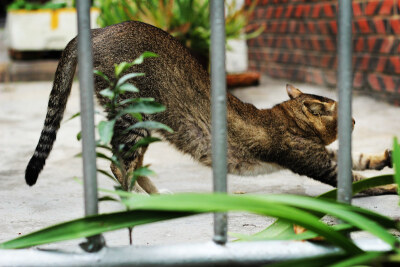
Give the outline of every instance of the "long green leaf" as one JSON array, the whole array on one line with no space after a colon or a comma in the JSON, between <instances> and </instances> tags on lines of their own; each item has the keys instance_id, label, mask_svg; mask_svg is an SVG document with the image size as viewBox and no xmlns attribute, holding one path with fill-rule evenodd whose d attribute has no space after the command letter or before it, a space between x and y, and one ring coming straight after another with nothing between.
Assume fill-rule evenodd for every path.
<instances>
[{"instance_id":1,"label":"long green leaf","mask_svg":"<svg viewBox=\"0 0 400 267\"><path fill-rule=\"evenodd\" d=\"M286 230L284 235L278 232L276 236L269 236L271 235L264 236L261 234L262 232L257 233L257 235L249 235L234 233L229 233L230 236L238 238L239 241L251 241L274 240L305 240L312 239L318 237L318 234L315 233L311 231L306 231L302 233L296 234L293 230L293 225L291 224L287 226L289 226L291 230L291 234L289 234ZM356 228L349 224L340 224L336 225L332 225L331 227L336 231L343 232L347 232L350 230L355 230Z\"/></svg>"},{"instance_id":2,"label":"long green leaf","mask_svg":"<svg viewBox=\"0 0 400 267\"><path fill-rule=\"evenodd\" d=\"M313 211L324 212L346 221L351 224L376 236L391 245L393 249L397 249L396 247L399 243L396 237L391 234L383 227L376 222L365 217L359 213L362 209L354 206L341 204L334 202L329 202L325 200L312 198L303 196L289 195L269 195L267 196L259 196L263 199L277 202L281 204L288 205L295 207L308 209ZM384 216L379 215L379 218L384 219ZM368 211L370 215L374 212ZM385 219L389 220L391 219L387 218Z\"/></svg>"},{"instance_id":3,"label":"long green leaf","mask_svg":"<svg viewBox=\"0 0 400 267\"><path fill-rule=\"evenodd\" d=\"M352 242L323 223L316 217L304 211L280 204L276 201L272 201L254 196L240 196L217 194L177 194L175 195L154 196L150 197L135 196L123 202L132 210L141 209L152 209L159 210L201 212L232 211L246 211L264 215L286 219L324 236L327 240L349 252L351 254L356 254L362 251L352 243Z\"/></svg>"},{"instance_id":4,"label":"long green leaf","mask_svg":"<svg viewBox=\"0 0 400 267\"><path fill-rule=\"evenodd\" d=\"M155 129L165 130L171 133L174 131L171 128L164 124L159 122L153 121L140 121L142 122L138 122L126 129L125 132L127 132L133 129L135 129L142 128L150 130L157 130Z\"/></svg>"},{"instance_id":5,"label":"long green leaf","mask_svg":"<svg viewBox=\"0 0 400 267\"><path fill-rule=\"evenodd\" d=\"M125 114L136 113L152 114L161 112L165 110L165 106L164 106L161 104L154 102L138 102L133 105L128 107L121 111L122 112L118 115L120 116Z\"/></svg>"},{"instance_id":6,"label":"long green leaf","mask_svg":"<svg viewBox=\"0 0 400 267\"><path fill-rule=\"evenodd\" d=\"M360 255L356 255L356 256L345 259L334 264L330 265L330 267L343 267L360 266L368 264L369 267L371 262L372 263L376 261L379 262L380 258L386 253L382 252L376 252L370 251L372 252L366 252Z\"/></svg>"},{"instance_id":7,"label":"long green leaf","mask_svg":"<svg viewBox=\"0 0 400 267\"><path fill-rule=\"evenodd\" d=\"M30 234L2 244L1 243L0 248L11 248L26 247L50 242L54 242L74 238L90 236L103 232L137 225L150 222L161 220L160 216L164 214L164 218L169 218L178 217L190 214L205 212L226 211L246 211L269 216L273 216L290 220L325 237L327 241L340 247L349 254L358 254L363 252L344 236L338 233L330 227L321 222L314 216L301 210L283 205L273 201L270 201L253 196L240 196L217 194L184 194L157 196L143 196L131 194L131 198L124 200L125 205L132 210L125 214L121 213L95 216L78 220L48 228L37 233ZM173 216L169 213L164 212L172 212ZM119 191L114 193L121 194Z\"/></svg>"},{"instance_id":8,"label":"long green leaf","mask_svg":"<svg viewBox=\"0 0 400 267\"><path fill-rule=\"evenodd\" d=\"M266 237L271 236L273 237L290 235L293 231L293 224L284 220L278 219L274 223L258 233L254 234L257 236L262 236ZM393 175L383 175L375 177L366 179L353 183L353 194L355 194L372 187L385 185L393 183ZM337 189L332 190L318 196L317 198L326 199L336 199ZM320 213L319 217L321 217L326 213Z\"/></svg>"},{"instance_id":9,"label":"long green leaf","mask_svg":"<svg viewBox=\"0 0 400 267\"><path fill-rule=\"evenodd\" d=\"M145 58L154 57L158 57L158 55L152 52L147 51L145 52L132 62L134 64L142 64Z\"/></svg>"},{"instance_id":10,"label":"long green leaf","mask_svg":"<svg viewBox=\"0 0 400 267\"><path fill-rule=\"evenodd\" d=\"M180 212L172 212L160 211L156 212L152 211L124 211L87 217L55 225L9 241L0 244L0 249L9 249L22 248L49 243L62 241L91 236L105 232L159 221L191 215L194 213Z\"/></svg>"},{"instance_id":11,"label":"long green leaf","mask_svg":"<svg viewBox=\"0 0 400 267\"><path fill-rule=\"evenodd\" d=\"M119 87L130 79L137 77L143 76L146 74L142 73L130 73L125 75L119 79L116 86L117 88Z\"/></svg>"}]
</instances>

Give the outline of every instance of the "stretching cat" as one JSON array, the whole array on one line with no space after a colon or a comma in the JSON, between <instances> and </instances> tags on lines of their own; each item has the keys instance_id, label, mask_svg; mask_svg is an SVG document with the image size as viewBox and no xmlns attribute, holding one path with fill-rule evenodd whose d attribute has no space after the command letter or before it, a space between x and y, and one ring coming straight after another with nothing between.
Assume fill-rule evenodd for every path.
<instances>
[{"instance_id":1,"label":"stretching cat","mask_svg":"<svg viewBox=\"0 0 400 267\"><path fill-rule=\"evenodd\" d=\"M207 166L211 166L210 97L210 83L209 74L194 58L186 48L169 34L159 29L141 22L127 22L100 29L92 30L92 37L94 53L94 67L112 78L114 64L135 59L145 51L152 51L160 56L156 58L146 59L144 63L129 70L146 73L146 76L131 80L140 90L140 97L152 97L167 107L165 112L153 115L146 115L144 120L155 120L170 126L175 132L160 131L161 135L179 150L190 155L196 160ZM228 172L241 175L255 175L269 172L286 167L296 173L310 177L333 186L337 184L337 165L335 161L336 153L325 148L337 138L337 103L333 100L320 96L305 94L291 85L287 85L286 89L290 99L270 109L259 110L251 104L244 103L227 92L228 150ZM77 40L73 39L65 48L56 72L53 88L50 95L46 118L39 142L26 170L26 182L30 185L35 184L55 141L70 91L77 62ZM124 144L127 150L149 132L143 129L124 131L136 121L128 115L119 119L115 126L112 145ZM375 157L362 155L354 161L355 169L380 169L391 164L390 153L386 152ZM124 153L124 161L127 171L131 171L141 166L146 148L142 147L133 153ZM137 192L158 193L157 189L147 177L139 177L134 188ZM98 93L108 85L97 76L95 82L96 96L103 106L109 100ZM110 167L121 183L126 183L115 166ZM139 95L125 93L123 97L136 97ZM363 177L354 173L353 179L358 180ZM370 193L384 193L379 190Z\"/></svg>"}]
</instances>

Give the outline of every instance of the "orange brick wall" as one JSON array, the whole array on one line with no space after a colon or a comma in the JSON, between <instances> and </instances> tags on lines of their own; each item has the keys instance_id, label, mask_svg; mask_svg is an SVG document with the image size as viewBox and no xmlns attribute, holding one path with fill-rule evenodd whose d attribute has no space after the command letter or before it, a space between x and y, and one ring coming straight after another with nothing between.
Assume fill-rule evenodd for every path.
<instances>
[{"instance_id":1,"label":"orange brick wall","mask_svg":"<svg viewBox=\"0 0 400 267\"><path fill-rule=\"evenodd\" d=\"M249 23L248 30L264 25L265 31L258 37L248 41L249 53L249 65L250 69L259 71L264 74L285 80L305 82L332 87L336 87L336 76L337 60L336 56L337 28L337 1L331 0L259 0L255 8ZM395 104L400 105L400 0L353 0L353 58L354 76L353 85L355 89ZM249 5L255 1L247 0L245 4Z\"/></svg>"}]
</instances>

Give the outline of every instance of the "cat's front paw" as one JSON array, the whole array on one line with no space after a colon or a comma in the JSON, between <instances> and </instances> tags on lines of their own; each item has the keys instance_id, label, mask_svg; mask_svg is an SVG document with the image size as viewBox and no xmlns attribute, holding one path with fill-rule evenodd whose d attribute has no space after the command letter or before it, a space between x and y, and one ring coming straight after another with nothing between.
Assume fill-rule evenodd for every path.
<instances>
[{"instance_id":1,"label":"cat's front paw","mask_svg":"<svg viewBox=\"0 0 400 267\"><path fill-rule=\"evenodd\" d=\"M397 194L397 190L398 188L397 184L390 184L388 185L380 186L372 188L370 188L361 192L362 193L371 196L382 195L393 194Z\"/></svg>"}]
</instances>

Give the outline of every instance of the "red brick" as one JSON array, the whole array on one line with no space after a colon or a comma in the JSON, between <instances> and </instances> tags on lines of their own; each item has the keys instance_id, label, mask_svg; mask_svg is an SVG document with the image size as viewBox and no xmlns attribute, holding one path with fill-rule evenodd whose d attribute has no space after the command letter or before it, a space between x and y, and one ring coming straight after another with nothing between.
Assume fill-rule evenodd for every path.
<instances>
[{"instance_id":1,"label":"red brick","mask_svg":"<svg viewBox=\"0 0 400 267\"><path fill-rule=\"evenodd\" d=\"M373 19L372 21L374 25L375 29L375 33L386 34L387 31L386 26L384 22L385 21L379 18L377 19Z\"/></svg>"},{"instance_id":2,"label":"red brick","mask_svg":"<svg viewBox=\"0 0 400 267\"><path fill-rule=\"evenodd\" d=\"M322 5L321 4L317 4L315 5L314 5L311 15L312 18L319 18L321 9L322 9Z\"/></svg>"},{"instance_id":3,"label":"red brick","mask_svg":"<svg viewBox=\"0 0 400 267\"><path fill-rule=\"evenodd\" d=\"M371 88L376 91L381 91L382 89L380 85L376 74L372 73L374 74L369 74L367 80Z\"/></svg>"},{"instance_id":4,"label":"red brick","mask_svg":"<svg viewBox=\"0 0 400 267\"><path fill-rule=\"evenodd\" d=\"M392 28L392 33L396 34L400 34L400 18L395 18L390 20L391 30Z\"/></svg>"},{"instance_id":5,"label":"red brick","mask_svg":"<svg viewBox=\"0 0 400 267\"><path fill-rule=\"evenodd\" d=\"M327 3L323 5L324 14L325 16L323 17L335 17L336 13L335 12L334 5L329 3Z\"/></svg>"},{"instance_id":6,"label":"red brick","mask_svg":"<svg viewBox=\"0 0 400 267\"><path fill-rule=\"evenodd\" d=\"M357 88L361 88L363 86L364 80L364 76L362 72L355 72L354 75L353 83L353 87Z\"/></svg>"},{"instance_id":7,"label":"red brick","mask_svg":"<svg viewBox=\"0 0 400 267\"><path fill-rule=\"evenodd\" d=\"M356 52L360 52L364 50L364 40L361 38L360 38L356 40L356 44L355 44L354 48Z\"/></svg>"},{"instance_id":8,"label":"red brick","mask_svg":"<svg viewBox=\"0 0 400 267\"><path fill-rule=\"evenodd\" d=\"M285 16L287 18L291 17L292 15L293 9L294 11L294 6L292 5L288 5L290 6L287 6L285 13L284 17Z\"/></svg>"},{"instance_id":9,"label":"red brick","mask_svg":"<svg viewBox=\"0 0 400 267\"><path fill-rule=\"evenodd\" d=\"M356 21L355 22L357 26L360 33L365 33L363 34L370 33L371 33L371 29L370 27L367 19L363 18L364 19L359 19Z\"/></svg>"},{"instance_id":10,"label":"red brick","mask_svg":"<svg viewBox=\"0 0 400 267\"><path fill-rule=\"evenodd\" d=\"M361 16L363 15L362 8L362 3L357 2L353 3L355 2L352 3L353 10L353 14L356 18L356 16Z\"/></svg>"},{"instance_id":11,"label":"red brick","mask_svg":"<svg viewBox=\"0 0 400 267\"><path fill-rule=\"evenodd\" d=\"M375 43L377 39L376 37L370 37L370 39L369 37L367 41L368 43L368 50L369 52L373 52L375 44Z\"/></svg>"},{"instance_id":12,"label":"red brick","mask_svg":"<svg viewBox=\"0 0 400 267\"><path fill-rule=\"evenodd\" d=\"M333 21L331 21L329 22L330 28L332 31L332 33L337 34L337 21L335 20Z\"/></svg>"},{"instance_id":13,"label":"red brick","mask_svg":"<svg viewBox=\"0 0 400 267\"><path fill-rule=\"evenodd\" d=\"M282 15L284 10L283 7L279 7L275 9L275 18L281 18Z\"/></svg>"},{"instance_id":14,"label":"red brick","mask_svg":"<svg viewBox=\"0 0 400 267\"><path fill-rule=\"evenodd\" d=\"M394 42L394 37L392 36L387 36L389 37L385 37L383 40L381 47L379 51L381 53L389 53L391 50L393 46ZM399 2L400 4L400 1Z\"/></svg>"},{"instance_id":15,"label":"red brick","mask_svg":"<svg viewBox=\"0 0 400 267\"><path fill-rule=\"evenodd\" d=\"M391 64L393 67L394 68L393 71L394 72L398 74L400 74L400 56L391 56L389 59Z\"/></svg>"},{"instance_id":16,"label":"red brick","mask_svg":"<svg viewBox=\"0 0 400 267\"><path fill-rule=\"evenodd\" d=\"M376 67L375 71L382 72L386 71L385 70L385 68L387 61L387 59L388 58L380 56L382 57L378 57L377 60L378 61Z\"/></svg>"},{"instance_id":17,"label":"red brick","mask_svg":"<svg viewBox=\"0 0 400 267\"><path fill-rule=\"evenodd\" d=\"M272 7L268 7L266 10L265 14L265 18L270 19L274 16L274 8Z\"/></svg>"},{"instance_id":18,"label":"red brick","mask_svg":"<svg viewBox=\"0 0 400 267\"><path fill-rule=\"evenodd\" d=\"M392 77L391 76L383 75L381 77L383 80L385 87L385 91L390 92L395 92L395 84Z\"/></svg>"},{"instance_id":19,"label":"red brick","mask_svg":"<svg viewBox=\"0 0 400 267\"><path fill-rule=\"evenodd\" d=\"M367 4L365 8L365 14L369 16L374 15L378 6L380 1L370 1L368 2L367 3Z\"/></svg>"},{"instance_id":20,"label":"red brick","mask_svg":"<svg viewBox=\"0 0 400 267\"><path fill-rule=\"evenodd\" d=\"M295 14L294 12L295 17L299 18L300 17L302 16L304 6L302 5L297 5L295 8Z\"/></svg>"},{"instance_id":21,"label":"red brick","mask_svg":"<svg viewBox=\"0 0 400 267\"><path fill-rule=\"evenodd\" d=\"M394 1L392 0L382 0L378 1L371 1L367 2L366 6L365 13L367 16L378 15L391 15L393 12L394 5ZM380 3L380 8L379 6Z\"/></svg>"}]
</instances>

